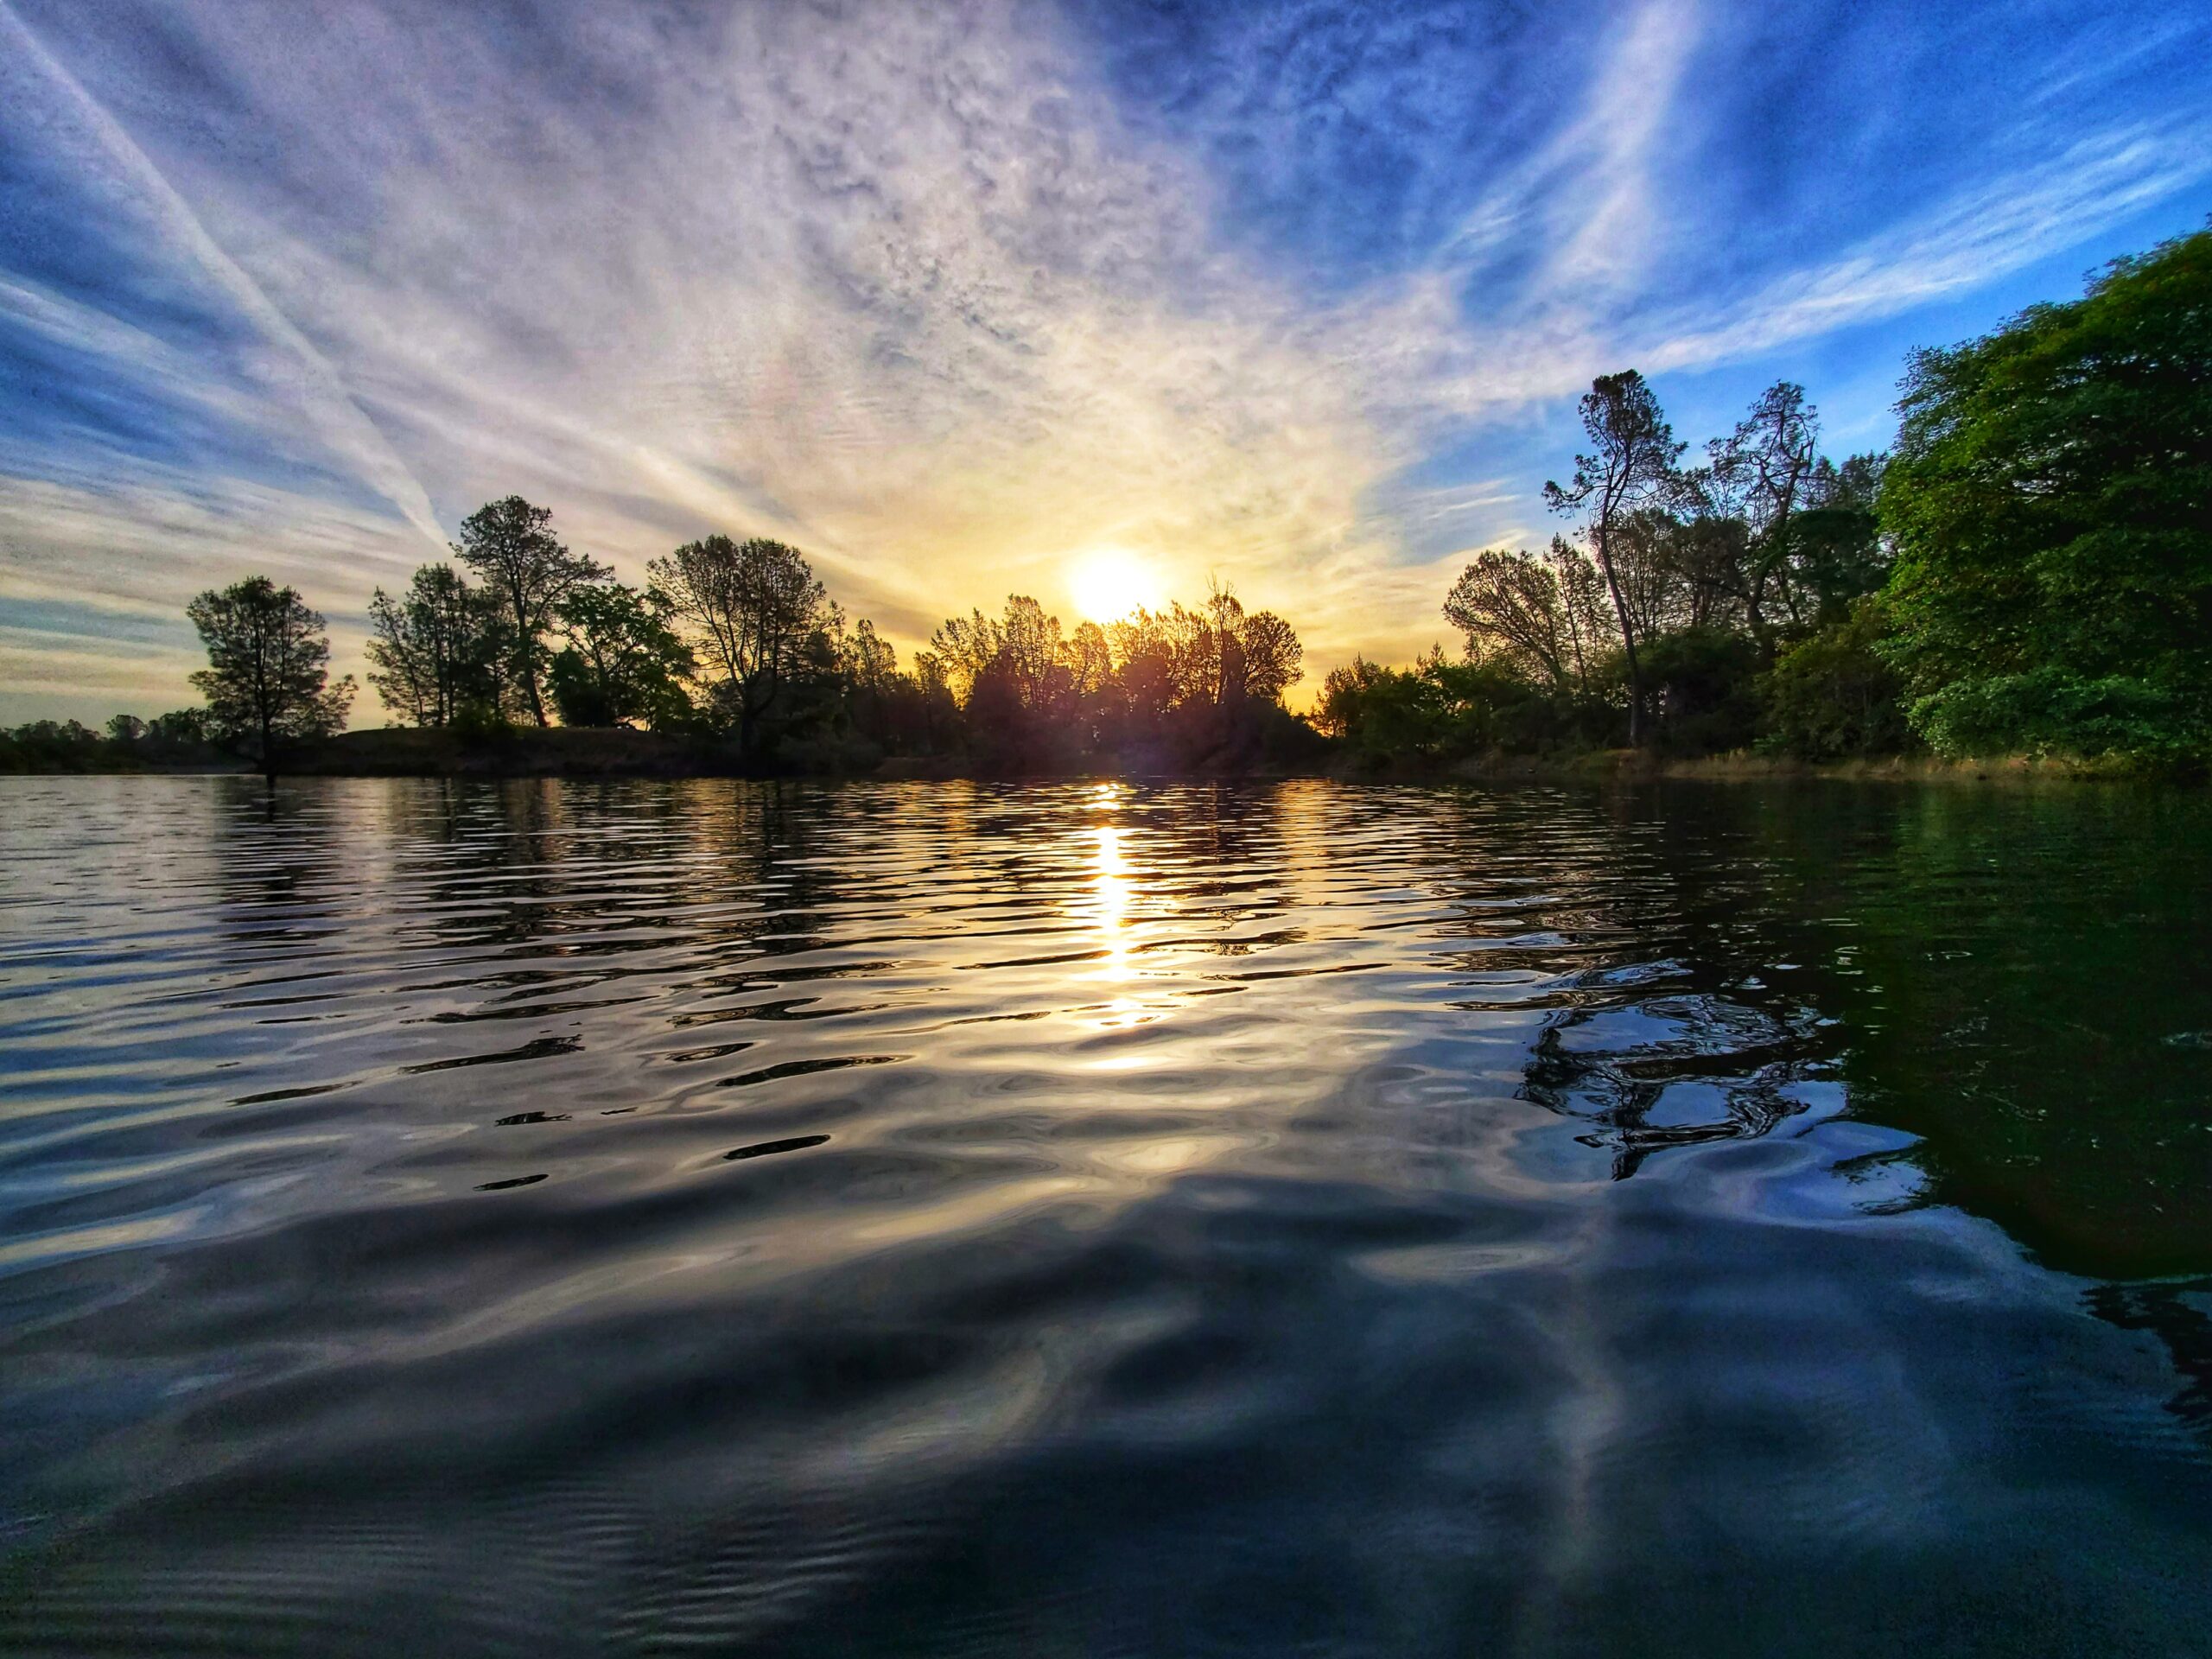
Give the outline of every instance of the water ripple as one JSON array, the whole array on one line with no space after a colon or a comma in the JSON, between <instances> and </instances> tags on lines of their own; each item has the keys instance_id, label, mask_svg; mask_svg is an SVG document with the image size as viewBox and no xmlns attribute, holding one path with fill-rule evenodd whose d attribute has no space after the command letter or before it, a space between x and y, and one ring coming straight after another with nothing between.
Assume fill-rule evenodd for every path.
<instances>
[{"instance_id":1,"label":"water ripple","mask_svg":"<svg viewBox=\"0 0 2212 1659\"><path fill-rule=\"evenodd\" d=\"M2199 1090L2205 1015L2177 963L2212 911L2196 865L2120 902L2175 824L1965 813L1928 831L1908 797L1852 797L1812 827L1758 794L1630 803L1574 793L1264 787L317 783L265 800L244 779L5 780L0 889L0 1643L12 1651L1225 1653L1985 1651L2199 1651L2212 1570L2212 1262L2153 1217L2212 1153ZM2008 1055L2112 1053L2132 1020L2141 1081L2165 1103L2122 1231L2002 1173L2095 1165L2031 1091L2042 1076L2120 1137L2084 1065ZM1989 988L2066 965L2005 947L2059 868L2123 931L2071 1021L2028 1020ZM2061 1271L2118 1237L2156 1273Z\"/></svg>"}]
</instances>

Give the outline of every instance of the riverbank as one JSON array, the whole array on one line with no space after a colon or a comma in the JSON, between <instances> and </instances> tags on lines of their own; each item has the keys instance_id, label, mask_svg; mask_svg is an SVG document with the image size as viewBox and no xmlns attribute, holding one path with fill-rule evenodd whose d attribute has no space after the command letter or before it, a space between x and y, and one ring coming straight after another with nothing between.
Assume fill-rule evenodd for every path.
<instances>
[{"instance_id":1,"label":"riverbank","mask_svg":"<svg viewBox=\"0 0 2212 1659\"><path fill-rule=\"evenodd\" d=\"M1311 777L1356 783L1577 784L1611 786L1665 780L1756 782L1814 780L1916 784L2024 784L2143 781L2148 774L2127 763L2045 756L1948 760L1926 754L1874 757L1819 763L1745 753L1677 758L1630 748L1540 756L1501 754L1456 759L1408 756L1377 762L1338 750L1302 765L1221 766L1100 765L1046 773L994 769L958 755L881 757L864 747L807 753L798 763L767 768L748 764L728 744L626 728L556 728L466 734L447 730L386 728L346 733L305 748L286 763L283 774L294 777L434 777L481 779L548 778L661 779L763 776L861 779L892 781L1122 777L1267 779ZM251 772L252 767L198 764L12 767L18 772Z\"/></svg>"},{"instance_id":2,"label":"riverbank","mask_svg":"<svg viewBox=\"0 0 2212 1659\"><path fill-rule=\"evenodd\" d=\"M1809 780L1925 784L1992 783L2019 784L2146 781L2151 776L2132 763L2058 756L2018 755L1948 760L1928 754L1875 756L1822 762L1741 752L1700 757L1673 757L1631 749L1615 749L1562 757L1497 756L1454 762L1421 771L1420 777L1481 782L1558 782L1630 783L1658 780L1743 781Z\"/></svg>"}]
</instances>

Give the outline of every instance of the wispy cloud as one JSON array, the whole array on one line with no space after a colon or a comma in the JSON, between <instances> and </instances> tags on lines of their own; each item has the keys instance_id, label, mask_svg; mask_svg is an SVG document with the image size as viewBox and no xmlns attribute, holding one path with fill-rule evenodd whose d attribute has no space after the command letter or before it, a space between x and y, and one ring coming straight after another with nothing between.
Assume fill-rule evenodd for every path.
<instances>
[{"instance_id":1,"label":"wispy cloud","mask_svg":"<svg viewBox=\"0 0 2212 1659\"><path fill-rule=\"evenodd\" d=\"M135 194L177 258L195 264L269 341L292 358L302 372L306 410L323 439L348 457L361 475L435 545L441 535L428 495L382 434L355 404L341 378L320 351L270 300L259 283L213 240L188 203L128 134L22 23L4 0L0 0L0 50L18 67L10 77L18 95L38 97L28 82L42 78L57 95L45 103L57 118L47 130L52 141L79 146L85 164L109 191Z\"/></svg>"},{"instance_id":2,"label":"wispy cloud","mask_svg":"<svg viewBox=\"0 0 2212 1659\"><path fill-rule=\"evenodd\" d=\"M1160 48L1173 108L1099 68L1098 33L1036 0L677 10L548 6L530 20L401 1L329 12L212 0L63 29L51 0L0 0L8 128L102 232L81 257L0 259L0 341L108 394L64 418L46 404L0 446L0 594L173 613L194 588L250 567L288 574L344 621L479 500L514 490L553 505L568 537L626 569L705 528L775 532L808 547L842 598L912 641L946 612L1020 588L1058 605L1070 556L1101 542L1141 549L1193 587L1213 571L1298 621L1319 663L1427 643L1447 554L1520 530L1528 491L1478 454L1482 432L1556 411L1590 374L1631 358L1651 370L1745 359L1967 289L2202 180L2203 102L2082 125L2079 91L1989 166L1922 178L1919 207L1808 239L1809 259L1736 269L1709 183L1725 139L1713 87L1745 68L1690 0L1560 18L1573 63L1463 8L1346 20L1332 7L1281 7L1214 50L1236 68L1222 86ZM51 683L56 657L18 633L0 634L0 676ZM118 645L155 703L182 696L175 663ZM1389 233L1344 226L1357 260L1319 257L1338 218L1398 213ZM103 425L125 403L174 416L153 436ZM132 281L75 280L105 259ZM1440 481L1435 458L1464 452L1467 469ZM1453 99L1497 100L1491 123Z\"/></svg>"}]
</instances>

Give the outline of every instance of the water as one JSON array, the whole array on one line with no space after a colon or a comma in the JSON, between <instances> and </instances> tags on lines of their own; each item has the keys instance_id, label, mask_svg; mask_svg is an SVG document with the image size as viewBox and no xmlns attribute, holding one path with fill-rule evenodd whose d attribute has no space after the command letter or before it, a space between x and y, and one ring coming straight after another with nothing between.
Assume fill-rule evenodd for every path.
<instances>
[{"instance_id":1,"label":"water","mask_svg":"<svg viewBox=\"0 0 2212 1659\"><path fill-rule=\"evenodd\" d=\"M16 1652L1211 1654L2212 1654L2212 803L2189 794L1685 787L1631 794L1245 787L315 783L264 802L244 779L0 780L0 1648Z\"/></svg>"}]
</instances>

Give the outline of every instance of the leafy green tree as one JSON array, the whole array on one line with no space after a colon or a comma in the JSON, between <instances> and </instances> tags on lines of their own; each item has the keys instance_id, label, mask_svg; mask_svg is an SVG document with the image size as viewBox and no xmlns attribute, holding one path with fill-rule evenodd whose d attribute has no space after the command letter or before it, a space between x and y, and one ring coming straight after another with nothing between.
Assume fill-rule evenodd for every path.
<instances>
[{"instance_id":1,"label":"leafy green tree","mask_svg":"<svg viewBox=\"0 0 2212 1659\"><path fill-rule=\"evenodd\" d=\"M1806 594L1805 620L1816 627L1831 628L1847 620L1858 601L1881 590L1890 573L1891 549L1881 531L1877 511L1879 486L1889 459L1885 453L1852 455L1839 466L1822 457L1811 480L1810 501L1793 519L1789 553L1793 592Z\"/></svg>"},{"instance_id":2,"label":"leafy green tree","mask_svg":"<svg viewBox=\"0 0 2212 1659\"><path fill-rule=\"evenodd\" d=\"M266 576L253 576L223 589L205 591L191 601L187 611L209 655L209 666L189 676L207 703L207 731L214 741L252 760L273 783L284 747L298 741L324 736L342 729L355 687L351 676L333 683L328 675L329 645L324 620L290 587L279 588Z\"/></svg>"},{"instance_id":3,"label":"leafy green tree","mask_svg":"<svg viewBox=\"0 0 2212 1659\"><path fill-rule=\"evenodd\" d=\"M1584 513L1586 535L1615 605L1627 670L1630 743L1642 742L1643 689L1637 653L1637 630L1624 579L1623 533L1632 514L1660 509L1678 498L1683 486L1677 466L1687 445L1675 440L1656 398L1639 372L1631 370L1597 378L1580 404L1580 417L1593 450L1576 457L1576 467L1567 486L1548 480L1543 488L1547 504L1555 512Z\"/></svg>"},{"instance_id":4,"label":"leafy green tree","mask_svg":"<svg viewBox=\"0 0 2212 1659\"><path fill-rule=\"evenodd\" d=\"M1562 700L1505 661L1452 662L1439 647L1419 659L1410 670L1395 670L1359 660L1327 676L1314 719L1317 728L1344 741L1356 758L1372 766L1402 760L1434 760L1475 757L1501 751L1528 753L1548 747L1567 734L1572 717Z\"/></svg>"},{"instance_id":5,"label":"leafy green tree","mask_svg":"<svg viewBox=\"0 0 2212 1659\"><path fill-rule=\"evenodd\" d=\"M1897 633L1888 649L1907 679L1911 723L1941 751L2049 750L2185 759L2212 747L2212 231L2113 264L2076 302L2033 307L1986 338L1914 355L1904 383L1899 442L1880 485L1879 518L1897 551L1885 599Z\"/></svg>"},{"instance_id":6,"label":"leafy green tree","mask_svg":"<svg viewBox=\"0 0 2212 1659\"><path fill-rule=\"evenodd\" d=\"M387 708L419 727L443 728L468 715L480 719L502 713L504 628L499 597L487 589L470 587L453 565L435 562L416 569L407 588L397 599L377 588L369 608L372 635L365 645L370 682Z\"/></svg>"},{"instance_id":7,"label":"leafy green tree","mask_svg":"<svg viewBox=\"0 0 2212 1659\"><path fill-rule=\"evenodd\" d=\"M1758 651L1755 639L1743 631L1694 624L1652 635L1646 643L1643 666L1667 747L1684 753L1712 753L1743 747L1754 738L1759 709L1756 691Z\"/></svg>"},{"instance_id":8,"label":"leafy green tree","mask_svg":"<svg viewBox=\"0 0 2212 1659\"><path fill-rule=\"evenodd\" d=\"M620 583L579 586L561 602L556 614L568 642L550 663L549 683L564 723L577 726L628 726L639 721L658 728L682 725L692 711L680 681L694 669L693 655L645 594Z\"/></svg>"},{"instance_id":9,"label":"leafy green tree","mask_svg":"<svg viewBox=\"0 0 2212 1659\"><path fill-rule=\"evenodd\" d=\"M548 655L546 635L555 624L558 606L576 588L608 577L612 571L587 556L571 552L552 534L550 511L512 496L486 505L463 520L453 551L497 596L502 613L507 667L524 704L540 728L550 724L541 687Z\"/></svg>"}]
</instances>

